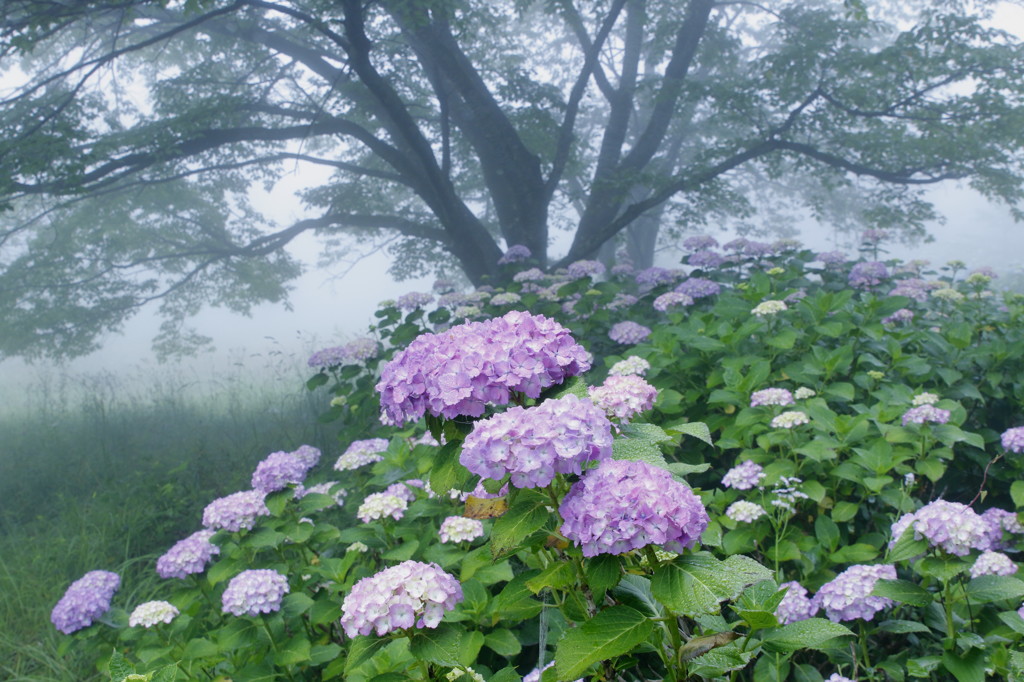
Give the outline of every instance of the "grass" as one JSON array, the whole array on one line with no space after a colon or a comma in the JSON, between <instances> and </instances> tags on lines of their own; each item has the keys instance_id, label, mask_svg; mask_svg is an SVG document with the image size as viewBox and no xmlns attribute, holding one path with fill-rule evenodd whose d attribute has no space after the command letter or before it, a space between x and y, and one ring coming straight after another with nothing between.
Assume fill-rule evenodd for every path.
<instances>
[{"instance_id":1,"label":"grass","mask_svg":"<svg viewBox=\"0 0 1024 682\"><path fill-rule=\"evenodd\" d=\"M212 499L247 487L255 464L273 450L290 450L305 442L317 446L328 456L334 440L317 422L325 397L304 391L305 372L293 361L280 357L264 372L239 371L209 376L176 368L122 378L109 373L71 376L54 371L44 374L26 393L25 402L0 414L0 678L14 682L102 679L93 668L94 653L88 645L57 633L49 621L50 611L69 583L91 569L118 571L135 592L119 591L114 604L129 609L139 602L160 597L160 580L154 572L154 562L169 546L200 527L201 510Z\"/></svg>"}]
</instances>

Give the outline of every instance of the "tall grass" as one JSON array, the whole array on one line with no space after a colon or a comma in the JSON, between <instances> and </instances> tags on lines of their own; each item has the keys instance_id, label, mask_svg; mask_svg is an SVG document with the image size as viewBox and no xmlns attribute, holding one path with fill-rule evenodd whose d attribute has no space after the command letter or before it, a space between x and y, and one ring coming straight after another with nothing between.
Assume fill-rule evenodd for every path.
<instances>
[{"instance_id":1,"label":"tall grass","mask_svg":"<svg viewBox=\"0 0 1024 682\"><path fill-rule=\"evenodd\" d=\"M48 614L68 584L89 570L102 569L134 576L124 583L137 586L133 595L121 591L114 603L126 608L160 595L160 581L154 571L155 559L172 544L200 527L201 510L213 498L248 487L253 466L269 452L308 443L323 448L327 457L335 443L316 421L326 398L303 390L304 373L293 359L277 358L258 373L248 370L210 374L179 368L138 372L125 377L107 373L71 376L55 370L40 374L20 406L7 406L0 418L0 679L16 681L80 681L99 677L80 646L64 651L68 639L54 630Z\"/></svg>"}]
</instances>

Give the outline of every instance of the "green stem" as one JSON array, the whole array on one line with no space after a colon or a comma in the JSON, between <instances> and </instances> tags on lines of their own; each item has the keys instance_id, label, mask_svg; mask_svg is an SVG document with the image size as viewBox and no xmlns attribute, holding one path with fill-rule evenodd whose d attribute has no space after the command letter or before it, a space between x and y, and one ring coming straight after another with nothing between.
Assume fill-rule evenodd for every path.
<instances>
[{"instance_id":1,"label":"green stem","mask_svg":"<svg viewBox=\"0 0 1024 682\"><path fill-rule=\"evenodd\" d=\"M265 619L261 617L257 617L257 618L267 635L276 658L276 655L279 651L274 638ZM285 673L288 679L293 681L294 679L290 671L285 668Z\"/></svg>"},{"instance_id":2,"label":"green stem","mask_svg":"<svg viewBox=\"0 0 1024 682\"><path fill-rule=\"evenodd\" d=\"M942 593L943 595L943 605L945 614L947 637L943 644L945 650L952 650L955 645L956 633L953 620L952 605L952 598L949 581L944 581Z\"/></svg>"}]
</instances>

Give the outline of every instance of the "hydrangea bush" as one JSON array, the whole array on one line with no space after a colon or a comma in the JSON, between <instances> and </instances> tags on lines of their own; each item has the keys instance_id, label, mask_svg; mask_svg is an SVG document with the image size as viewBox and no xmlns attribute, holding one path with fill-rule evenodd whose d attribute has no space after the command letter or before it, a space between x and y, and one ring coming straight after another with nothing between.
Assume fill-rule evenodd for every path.
<instances>
[{"instance_id":1,"label":"hydrangea bush","mask_svg":"<svg viewBox=\"0 0 1024 682\"><path fill-rule=\"evenodd\" d=\"M1017 569L1024 543L1024 404L1023 297L992 295L989 276L957 280L963 265L943 269L803 251L792 243L718 242L704 236L689 242L682 267L641 270L579 262L567 272L545 273L519 246L508 249L503 286L464 292L451 285L382 305L366 337L313 355L310 388L333 396L322 421L335 427L338 441L271 454L239 483L252 486L195 511L195 530L153 561L154 587L118 591L118 575L97 569L73 584L53 610L53 625L90 648L115 680L348 680L812 680L1011 679L1024 675L1024 583Z\"/></svg>"}]
</instances>

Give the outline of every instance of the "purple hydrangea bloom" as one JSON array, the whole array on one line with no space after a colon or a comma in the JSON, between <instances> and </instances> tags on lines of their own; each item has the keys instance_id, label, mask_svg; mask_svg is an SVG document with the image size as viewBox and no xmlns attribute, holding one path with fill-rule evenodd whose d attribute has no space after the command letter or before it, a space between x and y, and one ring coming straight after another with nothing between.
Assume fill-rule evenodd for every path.
<instances>
[{"instance_id":1,"label":"purple hydrangea bloom","mask_svg":"<svg viewBox=\"0 0 1024 682\"><path fill-rule=\"evenodd\" d=\"M923 280L916 278L907 278L899 281L895 287L889 293L890 296L905 296L919 302L924 302L928 300L929 290L928 284Z\"/></svg>"},{"instance_id":2,"label":"purple hydrangea bloom","mask_svg":"<svg viewBox=\"0 0 1024 682\"><path fill-rule=\"evenodd\" d=\"M521 299L520 295L514 292L503 292L494 295L490 300L490 304L496 306L514 305L520 303Z\"/></svg>"},{"instance_id":3,"label":"purple hydrangea bloom","mask_svg":"<svg viewBox=\"0 0 1024 682\"><path fill-rule=\"evenodd\" d=\"M572 263L567 267L567 271L570 278L575 279L579 279L585 277L597 277L605 273L606 269L604 265L600 262L595 260L580 260Z\"/></svg>"},{"instance_id":4,"label":"purple hydrangea bloom","mask_svg":"<svg viewBox=\"0 0 1024 682\"><path fill-rule=\"evenodd\" d=\"M1004 533L1017 534L1024 534L1024 526L1022 526L1016 513L996 508L990 508L981 514L981 518L986 523L988 540L986 546L994 550L1006 550L1012 545L1004 540Z\"/></svg>"},{"instance_id":5,"label":"purple hydrangea bloom","mask_svg":"<svg viewBox=\"0 0 1024 682\"><path fill-rule=\"evenodd\" d=\"M653 544L678 553L696 544L709 522L709 518L699 498L686 485L675 480L668 471L642 461L606 460L595 469L589 471L573 485L562 501L559 511L564 521L560 532L582 549L583 555L589 557L604 553L618 554Z\"/></svg>"},{"instance_id":6,"label":"purple hydrangea bloom","mask_svg":"<svg viewBox=\"0 0 1024 682\"><path fill-rule=\"evenodd\" d=\"M780 388L768 388L753 392L751 398L750 406L754 407L767 405L776 406L785 406L794 404L794 399L792 394L788 389Z\"/></svg>"},{"instance_id":7,"label":"purple hydrangea bloom","mask_svg":"<svg viewBox=\"0 0 1024 682\"><path fill-rule=\"evenodd\" d=\"M618 292L611 301L607 303L607 309L614 310L630 307L636 304L639 300L637 297L629 294Z\"/></svg>"},{"instance_id":8,"label":"purple hydrangea bloom","mask_svg":"<svg viewBox=\"0 0 1024 682\"><path fill-rule=\"evenodd\" d=\"M308 470L304 460L292 453L279 451L272 453L257 465L251 479L252 489L264 493L268 493L284 489L291 484L300 484L305 480Z\"/></svg>"},{"instance_id":9,"label":"purple hydrangea bloom","mask_svg":"<svg viewBox=\"0 0 1024 682\"><path fill-rule=\"evenodd\" d=\"M561 398L547 400L537 406L526 408L516 406L477 423L464 442L459 461L474 474L497 480L511 473L511 484L517 488L546 487L557 473L580 473L585 462L603 460L611 456L612 427L603 410L588 400L570 394Z\"/></svg>"},{"instance_id":10,"label":"purple hydrangea bloom","mask_svg":"<svg viewBox=\"0 0 1024 682\"><path fill-rule=\"evenodd\" d=\"M449 279L440 278L433 281L432 289L435 293L441 295L455 291L456 287L455 282Z\"/></svg>"},{"instance_id":11,"label":"purple hydrangea bloom","mask_svg":"<svg viewBox=\"0 0 1024 682\"><path fill-rule=\"evenodd\" d=\"M687 306L694 304L694 299L687 295L682 293L673 291L665 293L659 296L653 301L652 305L655 310L661 312L666 312L670 307Z\"/></svg>"},{"instance_id":12,"label":"purple hydrangea bloom","mask_svg":"<svg viewBox=\"0 0 1024 682\"><path fill-rule=\"evenodd\" d=\"M109 610L112 597L120 585L120 577L114 572L97 570L89 572L70 585L51 612L51 621L58 631L69 634L92 625L94 621Z\"/></svg>"},{"instance_id":13,"label":"purple hydrangea bloom","mask_svg":"<svg viewBox=\"0 0 1024 682\"><path fill-rule=\"evenodd\" d=\"M333 468L339 471L353 470L369 464L375 463L384 460L383 454L389 447L388 440L380 438L353 441L342 455L338 459Z\"/></svg>"},{"instance_id":14,"label":"purple hydrangea bloom","mask_svg":"<svg viewBox=\"0 0 1024 682\"><path fill-rule=\"evenodd\" d=\"M416 480L414 484L411 480L396 482L388 486L384 491L384 493L398 497L405 500L408 503L412 502L417 498L413 488L423 488L422 481Z\"/></svg>"},{"instance_id":15,"label":"purple hydrangea bloom","mask_svg":"<svg viewBox=\"0 0 1024 682\"><path fill-rule=\"evenodd\" d=\"M517 244L509 247L503 255L498 261L498 265L503 265L517 263L525 261L532 257L532 253L530 249L524 245Z\"/></svg>"},{"instance_id":16,"label":"purple hydrangea bloom","mask_svg":"<svg viewBox=\"0 0 1024 682\"><path fill-rule=\"evenodd\" d=\"M321 349L313 353L309 358L307 362L309 367L319 369L325 369L338 366L345 364L348 357L344 347L339 346Z\"/></svg>"},{"instance_id":17,"label":"purple hydrangea bloom","mask_svg":"<svg viewBox=\"0 0 1024 682\"><path fill-rule=\"evenodd\" d=\"M461 585L455 577L442 570L438 564L406 561L358 581L352 588L342 604L341 624L347 636L368 635L374 631L379 637L393 631L415 627L437 628L445 612L453 609L463 598Z\"/></svg>"},{"instance_id":18,"label":"purple hydrangea bloom","mask_svg":"<svg viewBox=\"0 0 1024 682\"><path fill-rule=\"evenodd\" d=\"M848 282L850 286L858 288L868 288L879 284L888 277L888 269L884 263L877 261L868 261L866 262L860 262L853 266L848 277Z\"/></svg>"},{"instance_id":19,"label":"purple hydrangea bloom","mask_svg":"<svg viewBox=\"0 0 1024 682\"><path fill-rule=\"evenodd\" d=\"M203 525L209 529L221 529L235 532L245 529L252 529L258 516L270 515L264 501L265 494L256 490L249 490L235 493L219 498L208 504L203 513Z\"/></svg>"},{"instance_id":20,"label":"purple hydrangea bloom","mask_svg":"<svg viewBox=\"0 0 1024 682\"><path fill-rule=\"evenodd\" d=\"M765 474L762 466L750 460L745 461L729 470L722 479L722 486L728 488L733 488L739 490L746 490L751 489L758 485L765 476Z\"/></svg>"},{"instance_id":21,"label":"purple hydrangea bloom","mask_svg":"<svg viewBox=\"0 0 1024 682\"><path fill-rule=\"evenodd\" d=\"M288 578L275 570L267 569L251 569L242 572L231 579L222 596L222 611L237 616L256 616L261 613L270 613L280 610L283 596L289 592Z\"/></svg>"},{"instance_id":22,"label":"purple hydrangea bloom","mask_svg":"<svg viewBox=\"0 0 1024 682\"><path fill-rule=\"evenodd\" d=\"M881 320L882 324L889 326L893 326L904 323L908 323L914 319L915 313L911 310L904 308L897 310L889 316L885 317Z\"/></svg>"},{"instance_id":23,"label":"purple hydrangea bloom","mask_svg":"<svg viewBox=\"0 0 1024 682\"><path fill-rule=\"evenodd\" d=\"M928 423L943 424L947 423L951 415L950 411L926 404L915 407L908 410L902 415L902 424L905 426L911 423L920 424Z\"/></svg>"},{"instance_id":24,"label":"purple hydrangea bloom","mask_svg":"<svg viewBox=\"0 0 1024 682\"><path fill-rule=\"evenodd\" d=\"M697 235L688 238L683 241L683 248L690 251L699 251L699 250L716 248L720 245L714 237L706 235Z\"/></svg>"},{"instance_id":25,"label":"purple hydrangea bloom","mask_svg":"<svg viewBox=\"0 0 1024 682\"><path fill-rule=\"evenodd\" d=\"M749 242L744 237L739 237L724 244L723 249L730 251L743 251Z\"/></svg>"},{"instance_id":26,"label":"purple hydrangea bloom","mask_svg":"<svg viewBox=\"0 0 1024 682\"><path fill-rule=\"evenodd\" d=\"M914 512L900 517L893 525L891 531L893 544L909 528L913 529L915 539L926 538L931 545L951 554L965 557L972 549L989 550L989 527L981 516L962 503L950 502L941 499L931 502Z\"/></svg>"},{"instance_id":27,"label":"purple hydrangea bloom","mask_svg":"<svg viewBox=\"0 0 1024 682\"><path fill-rule=\"evenodd\" d=\"M532 268L516 273L513 277L513 281L518 282L533 282L545 279L547 276L543 271L538 268Z\"/></svg>"},{"instance_id":28,"label":"purple hydrangea bloom","mask_svg":"<svg viewBox=\"0 0 1024 682\"><path fill-rule=\"evenodd\" d=\"M822 586L812 601L813 612L823 607L828 618L835 622L858 619L871 620L876 613L892 605L892 600L878 596L870 596L878 579L897 579L895 567L891 565L854 565L845 570L830 582Z\"/></svg>"},{"instance_id":29,"label":"purple hydrangea bloom","mask_svg":"<svg viewBox=\"0 0 1024 682\"><path fill-rule=\"evenodd\" d=\"M722 256L715 252L710 250L702 250L691 254L687 260L687 264L698 268L709 269L713 269L718 267L726 261Z\"/></svg>"},{"instance_id":30,"label":"purple hydrangea bloom","mask_svg":"<svg viewBox=\"0 0 1024 682\"><path fill-rule=\"evenodd\" d=\"M588 391L590 399L609 416L617 418L621 424L626 424L635 416L652 408L657 397L658 393L657 389L642 378L635 375L626 375L622 376L609 376L600 387L590 387Z\"/></svg>"},{"instance_id":31,"label":"purple hydrangea bloom","mask_svg":"<svg viewBox=\"0 0 1024 682\"><path fill-rule=\"evenodd\" d=\"M205 529L196 532L172 546L168 551L157 560L156 567L157 574L163 579L176 578L185 579L188 575L202 573L213 556L220 553L220 547L209 541L216 531Z\"/></svg>"},{"instance_id":32,"label":"purple hydrangea bloom","mask_svg":"<svg viewBox=\"0 0 1024 682\"><path fill-rule=\"evenodd\" d=\"M697 299L719 294L722 288L714 281L708 279L697 277L689 277L678 285L675 289L676 292L684 294L696 300Z\"/></svg>"},{"instance_id":33,"label":"purple hydrangea bloom","mask_svg":"<svg viewBox=\"0 0 1024 682\"><path fill-rule=\"evenodd\" d=\"M472 302L470 295L458 292L452 292L450 293L439 296L437 303L438 307L450 309L460 307Z\"/></svg>"},{"instance_id":34,"label":"purple hydrangea bloom","mask_svg":"<svg viewBox=\"0 0 1024 682\"><path fill-rule=\"evenodd\" d=\"M543 389L590 369L591 357L560 324L543 316L520 311L512 311L499 318L455 326L441 334L422 334L383 368L376 390L381 394L382 422L397 425L420 419L425 413L450 418L461 415L481 416L486 404L508 404L512 390L536 399Z\"/></svg>"},{"instance_id":35,"label":"purple hydrangea bloom","mask_svg":"<svg viewBox=\"0 0 1024 682\"><path fill-rule=\"evenodd\" d=\"M1002 446L1006 451L1018 454L1024 452L1024 427L1016 427L1004 431L1001 436L1001 442Z\"/></svg>"},{"instance_id":36,"label":"purple hydrangea bloom","mask_svg":"<svg viewBox=\"0 0 1024 682\"><path fill-rule=\"evenodd\" d=\"M970 570L970 574L973 579L983 575L989 575L1006 576L1015 574L1019 567L1006 554L996 551L986 550L977 558Z\"/></svg>"},{"instance_id":37,"label":"purple hydrangea bloom","mask_svg":"<svg viewBox=\"0 0 1024 682\"><path fill-rule=\"evenodd\" d=\"M786 594L776 609L775 614L780 623L784 625L808 619L812 617L817 611L808 595L807 589L794 580L780 584L779 589L788 588Z\"/></svg>"},{"instance_id":38,"label":"purple hydrangea bloom","mask_svg":"<svg viewBox=\"0 0 1024 682\"><path fill-rule=\"evenodd\" d=\"M611 275L617 277L632 277L635 273L635 269L632 264L624 263L613 265L610 271Z\"/></svg>"},{"instance_id":39,"label":"purple hydrangea bloom","mask_svg":"<svg viewBox=\"0 0 1024 682\"><path fill-rule=\"evenodd\" d=\"M674 271L660 267L654 266L640 271L635 276L636 283L645 289L649 289L659 285L672 283L677 280L677 275Z\"/></svg>"},{"instance_id":40,"label":"purple hydrangea bloom","mask_svg":"<svg viewBox=\"0 0 1024 682\"><path fill-rule=\"evenodd\" d=\"M752 240L748 240L743 249L744 256L759 257L774 254L774 248L771 244Z\"/></svg>"},{"instance_id":41,"label":"purple hydrangea bloom","mask_svg":"<svg viewBox=\"0 0 1024 682\"><path fill-rule=\"evenodd\" d=\"M343 347L345 352L351 361L357 362L364 362L377 356L378 350L378 344L375 339L367 337L360 337L351 341Z\"/></svg>"},{"instance_id":42,"label":"purple hydrangea bloom","mask_svg":"<svg viewBox=\"0 0 1024 682\"><path fill-rule=\"evenodd\" d=\"M781 238L772 243L772 248L774 252L779 253L790 251L795 251L800 249L803 247L803 243L799 240L790 238Z\"/></svg>"},{"instance_id":43,"label":"purple hydrangea bloom","mask_svg":"<svg viewBox=\"0 0 1024 682\"><path fill-rule=\"evenodd\" d=\"M385 491L368 495L358 509L356 516L365 523L389 517L395 520L400 520L408 506L407 496L401 496Z\"/></svg>"},{"instance_id":44,"label":"purple hydrangea bloom","mask_svg":"<svg viewBox=\"0 0 1024 682\"><path fill-rule=\"evenodd\" d=\"M648 337L652 329L629 320L617 323L613 325L609 332L609 337L617 343L631 345L639 343Z\"/></svg>"},{"instance_id":45,"label":"purple hydrangea bloom","mask_svg":"<svg viewBox=\"0 0 1024 682\"><path fill-rule=\"evenodd\" d=\"M422 292L410 292L399 297L397 301L397 307L403 310L413 310L430 305L434 300L433 294Z\"/></svg>"},{"instance_id":46,"label":"purple hydrangea bloom","mask_svg":"<svg viewBox=\"0 0 1024 682\"><path fill-rule=\"evenodd\" d=\"M846 254L841 251L831 251L827 252L822 252L817 254L816 259L827 266L841 264L846 262L847 258Z\"/></svg>"}]
</instances>

